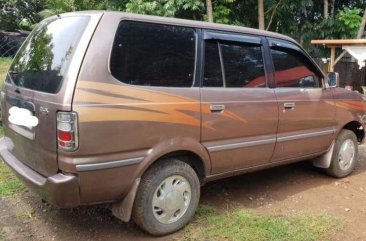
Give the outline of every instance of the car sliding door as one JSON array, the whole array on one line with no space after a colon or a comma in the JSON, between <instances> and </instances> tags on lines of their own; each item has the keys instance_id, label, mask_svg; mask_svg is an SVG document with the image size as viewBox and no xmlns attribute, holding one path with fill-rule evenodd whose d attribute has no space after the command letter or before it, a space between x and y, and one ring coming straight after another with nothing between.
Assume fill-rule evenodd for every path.
<instances>
[{"instance_id":1,"label":"car sliding door","mask_svg":"<svg viewBox=\"0 0 366 241\"><path fill-rule=\"evenodd\" d=\"M267 87L267 81L265 73L265 64L261 37L247 35L237 35L206 31L203 35L203 44L204 66L201 94L202 127L201 140L204 146L208 149L212 163L212 174L243 169L268 163L272 155L275 145L278 120L278 109L274 90Z\"/></svg>"}]
</instances>

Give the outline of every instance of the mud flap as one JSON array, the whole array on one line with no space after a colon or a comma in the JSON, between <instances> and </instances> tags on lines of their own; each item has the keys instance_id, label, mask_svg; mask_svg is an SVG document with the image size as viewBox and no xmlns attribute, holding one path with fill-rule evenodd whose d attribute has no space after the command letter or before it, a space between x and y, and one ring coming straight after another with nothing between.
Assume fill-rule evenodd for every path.
<instances>
[{"instance_id":1,"label":"mud flap","mask_svg":"<svg viewBox=\"0 0 366 241\"><path fill-rule=\"evenodd\" d=\"M335 142L333 141L328 151L323 155L314 159L313 161L313 165L316 167L321 168L329 168L331 163L334 147Z\"/></svg>"},{"instance_id":2,"label":"mud flap","mask_svg":"<svg viewBox=\"0 0 366 241\"><path fill-rule=\"evenodd\" d=\"M131 218L132 210L136 193L138 189L140 182L141 178L137 178L139 179L136 179L131 189L125 198L120 202L113 204L112 208L112 212L114 216L121 220L125 222L129 222Z\"/></svg>"}]
</instances>

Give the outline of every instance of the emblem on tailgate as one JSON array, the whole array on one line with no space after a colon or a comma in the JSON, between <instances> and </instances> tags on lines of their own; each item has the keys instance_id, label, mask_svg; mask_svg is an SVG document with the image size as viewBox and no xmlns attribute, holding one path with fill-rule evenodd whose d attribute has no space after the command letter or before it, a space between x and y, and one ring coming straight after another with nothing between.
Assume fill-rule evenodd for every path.
<instances>
[{"instance_id":1,"label":"emblem on tailgate","mask_svg":"<svg viewBox=\"0 0 366 241\"><path fill-rule=\"evenodd\" d=\"M39 112L42 114L44 114L48 115L49 111L47 107L40 106L42 107L39 108Z\"/></svg>"}]
</instances>

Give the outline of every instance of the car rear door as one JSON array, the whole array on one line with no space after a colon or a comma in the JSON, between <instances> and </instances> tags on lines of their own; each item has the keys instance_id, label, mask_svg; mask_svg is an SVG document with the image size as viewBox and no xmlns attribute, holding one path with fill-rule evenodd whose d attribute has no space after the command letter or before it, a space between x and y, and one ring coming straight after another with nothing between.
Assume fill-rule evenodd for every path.
<instances>
[{"instance_id":1,"label":"car rear door","mask_svg":"<svg viewBox=\"0 0 366 241\"><path fill-rule=\"evenodd\" d=\"M208 150L211 158L213 174L233 171L261 165L269 162L275 146L278 117L277 101L273 89L268 88L266 74L265 57L262 44L263 38L257 36L228 34L221 32L205 31L203 37L204 72L201 93L202 129L201 141Z\"/></svg>"},{"instance_id":2,"label":"car rear door","mask_svg":"<svg viewBox=\"0 0 366 241\"><path fill-rule=\"evenodd\" d=\"M303 157L323 152L328 149L333 139L336 125L333 95L331 89L325 87L323 75L315 65L299 47L291 42L274 39L269 39L270 52L273 61L274 77L276 84L275 93L278 101L279 119L277 142L272 161L282 161L288 159Z\"/></svg>"},{"instance_id":3,"label":"car rear door","mask_svg":"<svg viewBox=\"0 0 366 241\"><path fill-rule=\"evenodd\" d=\"M102 14L68 14L49 18L41 22L32 32L16 55L7 75L2 95L2 110L4 131L8 150L19 160L44 176L50 176L58 171L57 155L56 118L58 110L70 111L73 92L79 68L92 34ZM36 121L30 124L30 120Z\"/></svg>"}]
</instances>

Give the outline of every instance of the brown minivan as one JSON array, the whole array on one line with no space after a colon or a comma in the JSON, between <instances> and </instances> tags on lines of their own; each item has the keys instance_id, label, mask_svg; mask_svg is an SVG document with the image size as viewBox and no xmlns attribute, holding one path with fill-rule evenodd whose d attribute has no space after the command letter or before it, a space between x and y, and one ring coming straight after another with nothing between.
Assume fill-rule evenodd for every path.
<instances>
[{"instance_id":1,"label":"brown minivan","mask_svg":"<svg viewBox=\"0 0 366 241\"><path fill-rule=\"evenodd\" d=\"M1 139L0 156L29 188L54 205L65 208L98 203L112 203L113 214L124 221L134 220L141 228L154 235L161 235L173 232L187 224L194 214L199 202L200 186L209 181L257 170L304 160L312 159L315 166L323 168L332 176L343 177L351 173L357 161L358 146L364 138L366 104L362 95L337 87L338 77L334 72L325 76L316 64L293 39L279 34L247 28L193 21L111 12L91 11L58 15L44 20L34 29L17 54L7 74L5 86L1 94L1 104L5 137Z\"/></svg>"}]
</instances>

